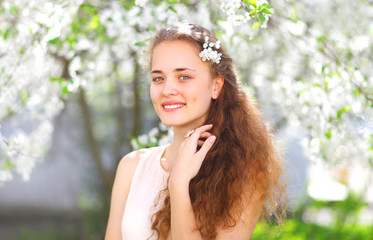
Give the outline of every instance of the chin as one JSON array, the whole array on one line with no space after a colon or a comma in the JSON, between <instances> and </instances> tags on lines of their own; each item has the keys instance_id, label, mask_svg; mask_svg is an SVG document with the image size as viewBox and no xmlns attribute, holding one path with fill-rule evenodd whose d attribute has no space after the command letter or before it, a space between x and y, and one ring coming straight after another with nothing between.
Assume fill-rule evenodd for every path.
<instances>
[{"instance_id":1,"label":"chin","mask_svg":"<svg viewBox=\"0 0 373 240\"><path fill-rule=\"evenodd\" d=\"M173 127L173 125L167 122L161 121L165 126L169 127Z\"/></svg>"},{"instance_id":2,"label":"chin","mask_svg":"<svg viewBox=\"0 0 373 240\"><path fill-rule=\"evenodd\" d=\"M196 121L164 121L161 120L163 124L167 126L168 127L173 127L190 128L195 128L201 126L203 123L204 122Z\"/></svg>"},{"instance_id":3,"label":"chin","mask_svg":"<svg viewBox=\"0 0 373 240\"><path fill-rule=\"evenodd\" d=\"M184 124L179 122L173 121L162 121L161 119L161 121L165 126L170 127L175 127L183 125Z\"/></svg>"},{"instance_id":4,"label":"chin","mask_svg":"<svg viewBox=\"0 0 373 240\"><path fill-rule=\"evenodd\" d=\"M185 127L189 128L193 127L197 127L201 126L205 122L206 116L186 116L181 114L177 116L164 116L160 117L161 122L166 126L169 127Z\"/></svg>"}]
</instances>

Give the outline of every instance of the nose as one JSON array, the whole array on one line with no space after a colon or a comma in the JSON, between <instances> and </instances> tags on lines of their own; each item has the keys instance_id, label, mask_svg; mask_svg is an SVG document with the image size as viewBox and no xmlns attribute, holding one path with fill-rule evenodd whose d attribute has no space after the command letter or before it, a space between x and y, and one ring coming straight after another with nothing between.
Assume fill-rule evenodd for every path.
<instances>
[{"instance_id":1,"label":"nose","mask_svg":"<svg viewBox=\"0 0 373 240\"><path fill-rule=\"evenodd\" d=\"M168 96L176 96L179 92L177 84L175 80L173 79L166 79L166 80L163 86L162 92L163 96L167 97Z\"/></svg>"}]
</instances>

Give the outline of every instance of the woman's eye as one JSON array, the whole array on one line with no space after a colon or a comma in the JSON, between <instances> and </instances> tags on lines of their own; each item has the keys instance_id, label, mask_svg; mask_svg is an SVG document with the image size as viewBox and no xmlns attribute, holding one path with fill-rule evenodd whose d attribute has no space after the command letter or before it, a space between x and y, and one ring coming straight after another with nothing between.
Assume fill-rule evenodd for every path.
<instances>
[{"instance_id":1,"label":"woman's eye","mask_svg":"<svg viewBox=\"0 0 373 240\"><path fill-rule=\"evenodd\" d=\"M183 80L187 80L191 78L188 76L181 76L180 79Z\"/></svg>"},{"instance_id":2,"label":"woman's eye","mask_svg":"<svg viewBox=\"0 0 373 240\"><path fill-rule=\"evenodd\" d=\"M156 77L151 80L154 82L158 82L164 79L161 77Z\"/></svg>"}]
</instances>

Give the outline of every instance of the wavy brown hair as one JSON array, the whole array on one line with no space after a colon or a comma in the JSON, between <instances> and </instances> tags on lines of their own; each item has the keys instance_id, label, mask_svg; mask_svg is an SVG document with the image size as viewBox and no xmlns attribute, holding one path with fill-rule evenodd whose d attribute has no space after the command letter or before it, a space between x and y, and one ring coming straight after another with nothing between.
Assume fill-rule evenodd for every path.
<instances>
[{"instance_id":1,"label":"wavy brown hair","mask_svg":"<svg viewBox=\"0 0 373 240\"><path fill-rule=\"evenodd\" d=\"M235 226L240 217L245 204L251 204L250 201L259 201L263 202L262 216L272 216L279 221L285 218L286 204L286 187L280 178L282 171L282 157L273 146L272 138L263 121L260 113L255 106L247 97L245 93L240 89L231 59L222 46L218 51L223 54L219 64L209 62L212 77L219 76L224 77L224 84L219 97L211 102L206 124L213 124L212 134L218 137L215 143L208 153L198 173L190 182L189 191L193 210L196 217L197 226L202 235L203 239L215 239L217 234L217 227L227 228ZM181 28L175 27L160 30L153 40L150 50L151 56L155 47L162 42L179 40L188 42L195 46L198 51L202 50L206 35L211 43L219 40L207 29L191 24L185 25ZM158 239L167 239L171 227L170 196L167 188L161 191L158 201L162 201L159 210L152 216L152 229L157 233ZM255 194L260 197L251 198Z\"/></svg>"}]
</instances>

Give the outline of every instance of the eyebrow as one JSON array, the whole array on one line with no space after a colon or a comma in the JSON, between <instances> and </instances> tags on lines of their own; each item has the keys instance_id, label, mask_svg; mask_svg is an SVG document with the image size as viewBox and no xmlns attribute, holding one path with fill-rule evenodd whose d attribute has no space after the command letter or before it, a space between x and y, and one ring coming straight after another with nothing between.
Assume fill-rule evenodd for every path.
<instances>
[{"instance_id":1,"label":"eyebrow","mask_svg":"<svg viewBox=\"0 0 373 240\"><path fill-rule=\"evenodd\" d=\"M189 68L177 68L172 72L181 72L187 70L189 70L195 72L197 71ZM156 73L164 73L160 70L155 70L151 71L151 74Z\"/></svg>"}]
</instances>

